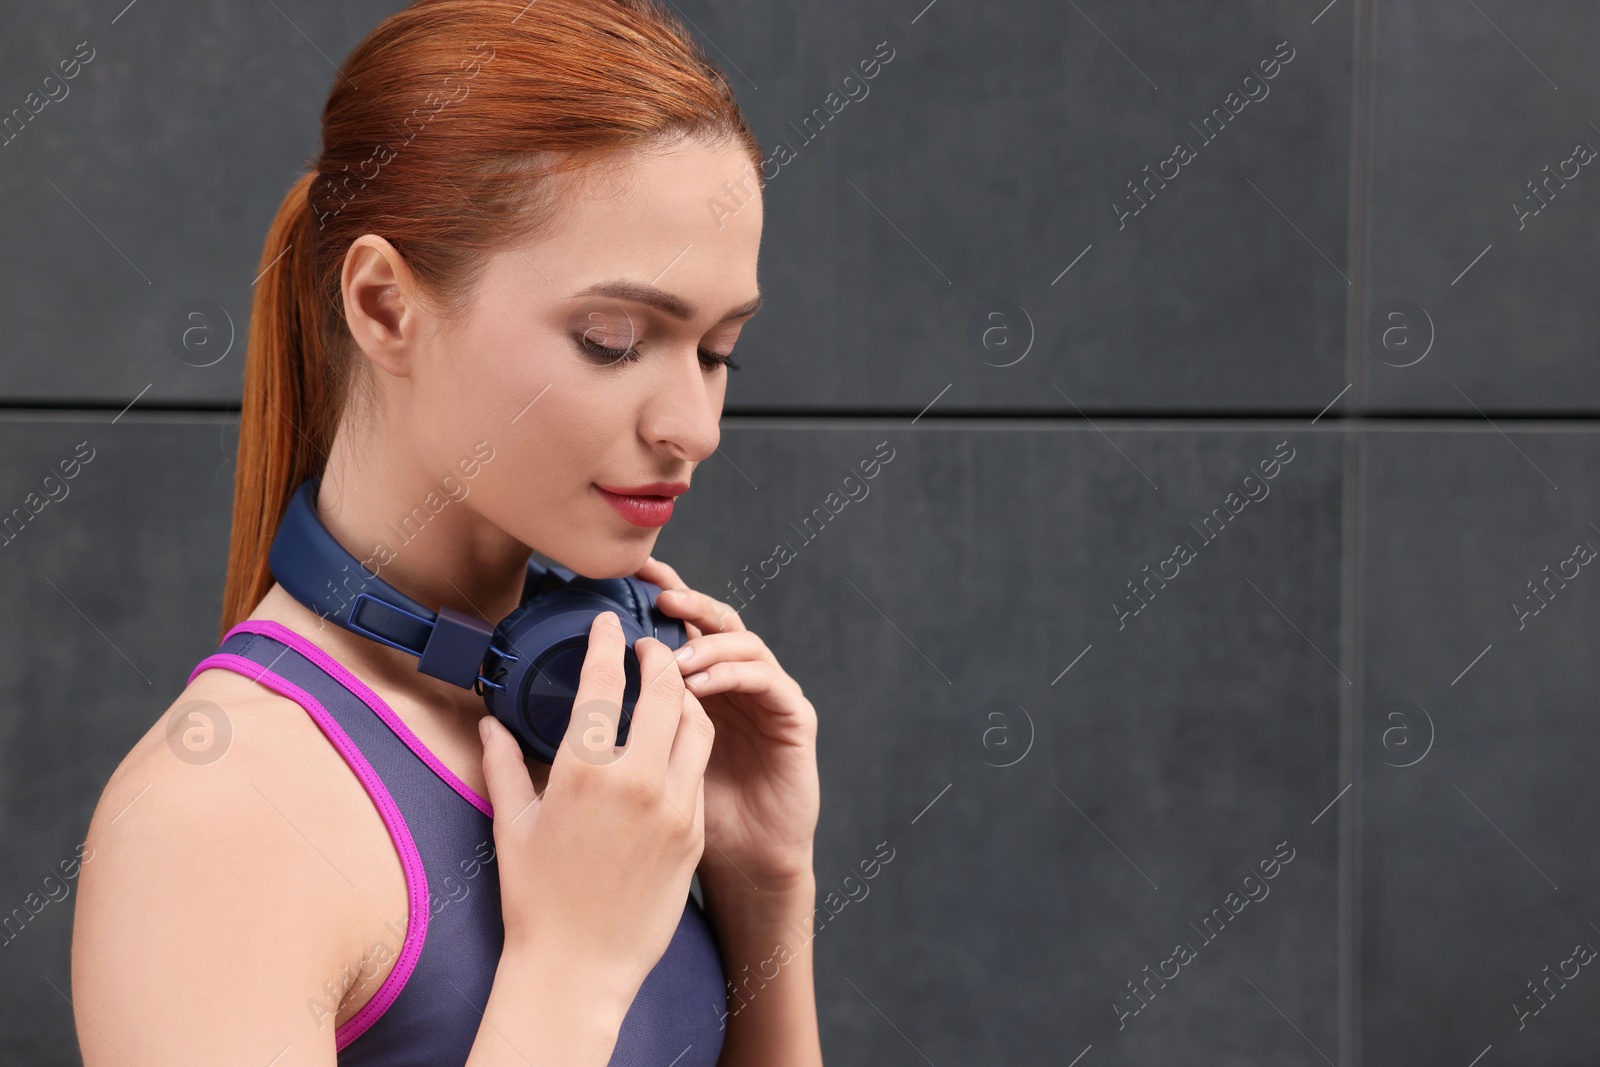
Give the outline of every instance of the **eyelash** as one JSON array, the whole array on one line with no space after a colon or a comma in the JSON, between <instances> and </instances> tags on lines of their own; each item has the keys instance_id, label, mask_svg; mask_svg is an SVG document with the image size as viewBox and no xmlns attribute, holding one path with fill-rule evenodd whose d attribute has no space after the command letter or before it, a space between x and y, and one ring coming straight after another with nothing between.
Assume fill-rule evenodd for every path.
<instances>
[{"instance_id":1,"label":"eyelash","mask_svg":"<svg viewBox=\"0 0 1600 1067\"><path fill-rule=\"evenodd\" d=\"M626 349L615 349L599 345L585 334L575 335L578 343L584 350L604 365L612 365L625 362L635 362L641 358L638 344ZM721 365L731 371L736 371L741 368L735 358L736 354L731 352L724 356L699 347L698 354L703 364L710 364L712 370Z\"/></svg>"}]
</instances>

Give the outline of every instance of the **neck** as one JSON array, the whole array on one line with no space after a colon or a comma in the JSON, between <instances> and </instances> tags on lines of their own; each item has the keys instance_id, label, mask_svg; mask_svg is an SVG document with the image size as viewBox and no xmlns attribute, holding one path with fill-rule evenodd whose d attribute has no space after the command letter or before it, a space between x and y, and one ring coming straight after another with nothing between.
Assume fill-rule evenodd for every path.
<instances>
[{"instance_id":1,"label":"neck","mask_svg":"<svg viewBox=\"0 0 1600 1067\"><path fill-rule=\"evenodd\" d=\"M406 450L382 441L352 442L346 422L340 428L331 447L317 502L319 517L338 542L382 580L429 609L448 606L495 623L518 607L531 550L478 513L461 481L452 481L454 496L438 478L420 469Z\"/></svg>"}]
</instances>

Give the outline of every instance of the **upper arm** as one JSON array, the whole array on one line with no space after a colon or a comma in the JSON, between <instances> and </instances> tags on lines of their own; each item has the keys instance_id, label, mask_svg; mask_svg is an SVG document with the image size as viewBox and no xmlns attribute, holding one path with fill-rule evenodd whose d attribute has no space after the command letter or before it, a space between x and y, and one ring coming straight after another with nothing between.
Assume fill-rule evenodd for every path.
<instances>
[{"instance_id":1,"label":"upper arm","mask_svg":"<svg viewBox=\"0 0 1600 1067\"><path fill-rule=\"evenodd\" d=\"M76 1024L85 1067L133 1063L250 1063L331 1067L336 1061L333 1024L314 1007L328 1000L325 982L337 983L341 943L331 900L340 896L330 883L344 877L321 862L295 825L292 792L258 755L234 748L225 760L199 768L175 759L158 740L135 750L105 789L90 825L77 898L72 945L72 985Z\"/></svg>"}]
</instances>

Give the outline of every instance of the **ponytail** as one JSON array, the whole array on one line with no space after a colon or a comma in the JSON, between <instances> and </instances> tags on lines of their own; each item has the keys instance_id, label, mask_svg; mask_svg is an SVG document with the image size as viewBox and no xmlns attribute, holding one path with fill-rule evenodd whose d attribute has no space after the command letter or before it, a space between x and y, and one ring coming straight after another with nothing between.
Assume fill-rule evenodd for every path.
<instances>
[{"instance_id":1,"label":"ponytail","mask_svg":"<svg viewBox=\"0 0 1600 1067\"><path fill-rule=\"evenodd\" d=\"M248 616L273 585L268 552L292 494L304 480L322 472L353 384L364 382L362 360L345 324L341 286L342 265L352 241L366 233L380 234L396 249L425 294L450 316L463 310L491 252L537 235L558 216L547 178L622 150L698 135L739 146L762 182L763 155L724 77L699 49L677 17L650 0L416 0L376 25L343 62L322 112L320 153L311 169L288 190L271 225L259 263L247 347L230 545L219 636Z\"/></svg>"},{"instance_id":2,"label":"ponytail","mask_svg":"<svg viewBox=\"0 0 1600 1067\"><path fill-rule=\"evenodd\" d=\"M269 230L258 269L248 338L228 563L219 636L250 614L274 582L267 563L270 545L293 491L304 480L320 471L331 439L330 378L321 342L321 309L312 274L309 194L315 171L303 175L286 193Z\"/></svg>"}]
</instances>

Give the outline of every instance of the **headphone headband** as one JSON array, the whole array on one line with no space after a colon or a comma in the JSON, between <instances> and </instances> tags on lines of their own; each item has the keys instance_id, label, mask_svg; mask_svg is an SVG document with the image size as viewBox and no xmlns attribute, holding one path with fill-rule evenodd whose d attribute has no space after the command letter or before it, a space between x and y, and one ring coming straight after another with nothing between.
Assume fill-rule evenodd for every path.
<instances>
[{"instance_id":1,"label":"headphone headband","mask_svg":"<svg viewBox=\"0 0 1600 1067\"><path fill-rule=\"evenodd\" d=\"M639 636L650 635L676 649L688 638L681 622L654 607L661 588L636 578L588 579L562 567L547 568L530 559L519 608L497 625L445 605L431 611L370 571L334 538L316 514L316 498L322 478L315 476L302 483L292 495L269 552L269 568L277 581L295 600L336 625L419 658L418 671L481 694L491 710L537 758L550 763L570 712L582 655L588 629L596 613L614 609L628 638L624 659L631 677L616 743L623 744L637 689L637 666L631 643Z\"/></svg>"}]
</instances>

